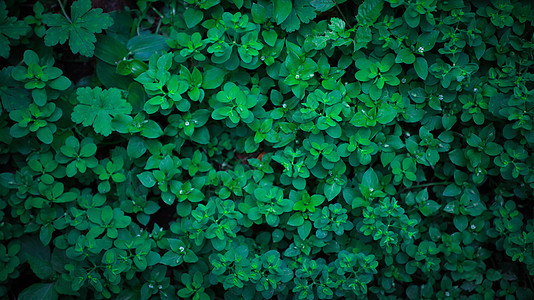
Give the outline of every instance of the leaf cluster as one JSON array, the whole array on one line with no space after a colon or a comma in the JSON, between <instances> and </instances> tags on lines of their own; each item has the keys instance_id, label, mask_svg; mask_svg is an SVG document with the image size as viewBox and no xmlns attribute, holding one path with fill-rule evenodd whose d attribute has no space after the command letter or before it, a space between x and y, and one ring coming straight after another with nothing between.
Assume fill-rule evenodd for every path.
<instances>
[{"instance_id":1,"label":"leaf cluster","mask_svg":"<svg viewBox=\"0 0 534 300\"><path fill-rule=\"evenodd\" d=\"M534 212L530 203L534 189L533 125L534 115L534 15L530 1L344 0L196 0L170 1L138 0L134 6L103 11L89 0L59 1L55 4L35 2L32 7L12 0L0 3L0 84L0 298L37 299L207 299L230 298L257 299L354 299L358 298L443 299L534 299Z\"/></svg>"}]
</instances>

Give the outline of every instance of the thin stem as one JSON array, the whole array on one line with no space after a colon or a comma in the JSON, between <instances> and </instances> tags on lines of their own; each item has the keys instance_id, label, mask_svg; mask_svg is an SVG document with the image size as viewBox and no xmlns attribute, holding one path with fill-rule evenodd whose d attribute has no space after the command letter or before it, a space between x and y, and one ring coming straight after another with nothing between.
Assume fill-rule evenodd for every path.
<instances>
[{"instance_id":1,"label":"thin stem","mask_svg":"<svg viewBox=\"0 0 534 300\"><path fill-rule=\"evenodd\" d=\"M436 182L424 184L416 185L404 188L402 191L404 191L410 189L424 187L439 185L451 184L449 183L452 183L448 181L445 181L441 182Z\"/></svg>"},{"instance_id":2,"label":"thin stem","mask_svg":"<svg viewBox=\"0 0 534 300\"><path fill-rule=\"evenodd\" d=\"M132 34L133 36L136 32L138 36L139 34L140 36L140 26L147 12L147 10L144 10L142 13L142 14L139 19L135 21L135 27L132 28Z\"/></svg>"},{"instance_id":3,"label":"thin stem","mask_svg":"<svg viewBox=\"0 0 534 300\"><path fill-rule=\"evenodd\" d=\"M79 136L83 137L84 138L88 137L87 136L81 132L77 126L74 126L73 128Z\"/></svg>"},{"instance_id":4,"label":"thin stem","mask_svg":"<svg viewBox=\"0 0 534 300\"><path fill-rule=\"evenodd\" d=\"M461 137L461 138L465 138L464 135L458 132L453 131L453 134L455 134Z\"/></svg>"},{"instance_id":5,"label":"thin stem","mask_svg":"<svg viewBox=\"0 0 534 300\"><path fill-rule=\"evenodd\" d=\"M63 4L61 0L58 0L58 2L62 11L62 12L66 18L67 18L70 23L72 23L72 21L68 15L67 14Z\"/></svg>"},{"instance_id":6,"label":"thin stem","mask_svg":"<svg viewBox=\"0 0 534 300\"><path fill-rule=\"evenodd\" d=\"M159 18L161 19L158 21L157 27L155 33L157 34L160 30L162 22L163 19Z\"/></svg>"},{"instance_id":7,"label":"thin stem","mask_svg":"<svg viewBox=\"0 0 534 300\"><path fill-rule=\"evenodd\" d=\"M164 17L165 16L156 9L156 8L152 7L152 9L162 20Z\"/></svg>"}]
</instances>

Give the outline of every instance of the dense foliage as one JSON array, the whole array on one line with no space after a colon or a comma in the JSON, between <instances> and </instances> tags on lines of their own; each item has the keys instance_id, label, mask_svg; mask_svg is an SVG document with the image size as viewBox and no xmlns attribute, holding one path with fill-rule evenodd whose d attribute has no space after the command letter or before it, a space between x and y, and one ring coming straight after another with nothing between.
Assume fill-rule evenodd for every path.
<instances>
[{"instance_id":1,"label":"dense foliage","mask_svg":"<svg viewBox=\"0 0 534 300\"><path fill-rule=\"evenodd\" d=\"M370 298L533 299L534 229L532 198L534 186L534 12L532 1L489 0L301 0L67 1L6 1L0 1L0 157L0 296L9 299L223 299L299 299Z\"/></svg>"}]
</instances>

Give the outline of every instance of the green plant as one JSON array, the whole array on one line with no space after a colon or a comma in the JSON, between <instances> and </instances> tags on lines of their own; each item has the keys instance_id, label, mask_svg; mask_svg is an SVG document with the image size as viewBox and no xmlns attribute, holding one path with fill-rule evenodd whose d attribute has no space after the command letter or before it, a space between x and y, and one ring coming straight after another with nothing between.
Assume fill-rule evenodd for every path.
<instances>
[{"instance_id":1,"label":"green plant","mask_svg":"<svg viewBox=\"0 0 534 300\"><path fill-rule=\"evenodd\" d=\"M530 1L344 0L172 0L109 1L101 8L93 7L97 0L0 2L0 260L0 298L26 299L205 299L240 298L351 299L355 298L402 299L530 299L534 297L534 211L529 203L534 188L533 145L534 71L534 13Z\"/></svg>"}]
</instances>

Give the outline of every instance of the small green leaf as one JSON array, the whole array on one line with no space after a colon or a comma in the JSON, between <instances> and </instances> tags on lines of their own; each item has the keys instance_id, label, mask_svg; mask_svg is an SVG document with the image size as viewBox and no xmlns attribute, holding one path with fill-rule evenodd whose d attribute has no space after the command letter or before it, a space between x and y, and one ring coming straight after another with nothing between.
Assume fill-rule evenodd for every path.
<instances>
[{"instance_id":1,"label":"small green leaf","mask_svg":"<svg viewBox=\"0 0 534 300\"><path fill-rule=\"evenodd\" d=\"M416 72L419 77L424 80L427 78L428 74L428 64L425 58L421 57L417 57L416 62L415 60L414 67Z\"/></svg>"},{"instance_id":2,"label":"small green leaf","mask_svg":"<svg viewBox=\"0 0 534 300\"><path fill-rule=\"evenodd\" d=\"M227 71L223 69L216 67L211 66L207 66L204 72L204 77L202 81L202 88L207 89L214 89L219 87L224 82L225 76L227 73Z\"/></svg>"},{"instance_id":3,"label":"small green leaf","mask_svg":"<svg viewBox=\"0 0 534 300\"><path fill-rule=\"evenodd\" d=\"M467 228L468 224L468 219L466 216L462 215L458 215L454 217L453 222L456 228L457 228L459 232L462 232Z\"/></svg>"},{"instance_id":4,"label":"small green leaf","mask_svg":"<svg viewBox=\"0 0 534 300\"><path fill-rule=\"evenodd\" d=\"M292 10L292 1L282 0L273 0L274 10L274 17L277 24L280 24L285 21L290 14Z\"/></svg>"},{"instance_id":5,"label":"small green leaf","mask_svg":"<svg viewBox=\"0 0 534 300\"><path fill-rule=\"evenodd\" d=\"M262 31L262 35L265 41L269 46L274 47L276 43L278 35L277 34L275 30L271 30L267 31Z\"/></svg>"},{"instance_id":6,"label":"small green leaf","mask_svg":"<svg viewBox=\"0 0 534 300\"><path fill-rule=\"evenodd\" d=\"M400 50L395 59L395 62L398 63L412 64L414 63L416 59L414 54L408 48L404 48Z\"/></svg>"},{"instance_id":7,"label":"small green leaf","mask_svg":"<svg viewBox=\"0 0 534 300\"><path fill-rule=\"evenodd\" d=\"M293 226L297 227L303 225L304 223L304 219L301 214L302 213L296 212L294 213L293 213L289 219L287 224Z\"/></svg>"},{"instance_id":8,"label":"small green leaf","mask_svg":"<svg viewBox=\"0 0 534 300\"><path fill-rule=\"evenodd\" d=\"M297 230L300 238L304 240L308 237L311 231L312 227L312 223L308 220L306 220L303 225L299 226Z\"/></svg>"},{"instance_id":9,"label":"small green leaf","mask_svg":"<svg viewBox=\"0 0 534 300\"><path fill-rule=\"evenodd\" d=\"M335 183L331 183L333 184L325 184L324 187L324 192L326 197L328 201L330 201L336 197L341 191L341 186L340 186Z\"/></svg>"},{"instance_id":10,"label":"small green leaf","mask_svg":"<svg viewBox=\"0 0 534 300\"><path fill-rule=\"evenodd\" d=\"M253 3L252 5L251 12L253 20L256 23L261 24L265 23L266 19L266 12L265 7L260 4L256 3Z\"/></svg>"},{"instance_id":11,"label":"small green leaf","mask_svg":"<svg viewBox=\"0 0 534 300\"><path fill-rule=\"evenodd\" d=\"M128 141L127 149L127 153L129 157L135 159L141 157L147 150L145 143L141 137L135 136Z\"/></svg>"},{"instance_id":12,"label":"small green leaf","mask_svg":"<svg viewBox=\"0 0 534 300\"><path fill-rule=\"evenodd\" d=\"M149 188L154 186L156 184L156 180L154 176L151 172L149 172L147 171L137 175L137 177L144 186Z\"/></svg>"},{"instance_id":13,"label":"small green leaf","mask_svg":"<svg viewBox=\"0 0 534 300\"><path fill-rule=\"evenodd\" d=\"M195 9L191 8L187 8L189 9L186 9L183 16L186 24L188 28L192 28L201 22L204 16L202 11L200 10Z\"/></svg>"},{"instance_id":14,"label":"small green leaf","mask_svg":"<svg viewBox=\"0 0 534 300\"><path fill-rule=\"evenodd\" d=\"M454 197L460 195L462 191L457 185L453 183L448 185L443 192L444 197L445 196Z\"/></svg>"},{"instance_id":15,"label":"small green leaf","mask_svg":"<svg viewBox=\"0 0 534 300\"><path fill-rule=\"evenodd\" d=\"M104 206L101 212L101 218L105 225L110 224L113 219L113 211L111 207L109 206Z\"/></svg>"}]
</instances>

